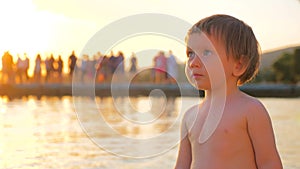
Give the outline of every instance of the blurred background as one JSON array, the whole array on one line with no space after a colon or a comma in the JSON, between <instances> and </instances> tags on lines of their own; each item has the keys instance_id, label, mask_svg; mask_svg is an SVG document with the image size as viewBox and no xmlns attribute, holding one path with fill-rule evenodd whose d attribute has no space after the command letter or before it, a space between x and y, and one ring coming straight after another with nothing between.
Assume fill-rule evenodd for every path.
<instances>
[{"instance_id":1,"label":"blurred background","mask_svg":"<svg viewBox=\"0 0 300 169\"><path fill-rule=\"evenodd\" d=\"M202 99L185 78L184 68L186 59L185 46L172 38L156 35L143 35L130 37L113 46L107 51L83 50L85 45L99 30L121 18L136 14L147 13L159 13L174 16L193 24L202 18L216 13L229 14L242 20L251 26L261 46L262 58L259 73L253 81L241 87L243 91L258 98L265 105L271 116L279 150L285 169L300 169L300 137L299 133L300 125L300 67L300 0L235 1L231 0L209 1L175 1L167 0L121 1L113 0L109 1L97 0L78 1L68 0L62 1L22 0L0 1L0 57L0 168L10 169L43 168L89 169L93 168L123 168L127 169L142 168L173 168L176 159L177 147L167 148L165 152L151 158L139 159L121 157L111 152L138 151L150 151L149 147L137 147L120 144L114 135L100 130L92 136L86 134L82 125L83 119L79 119L77 110L74 106L74 102L78 101L83 105L86 112L98 112L115 131L122 135L136 139L152 137L168 131L170 136L176 138L179 131L175 130L169 131L170 126L180 127L174 122L182 111L188 109L189 105L197 104ZM76 89L84 91L93 85L94 97L72 95L72 82L76 85ZM156 121L147 125L126 125L129 119ZM166 96L152 98L151 103L148 97L153 89L161 89ZM95 116L87 114L84 121L93 128L98 123ZM164 61L167 73L162 75L156 72L159 60ZM122 96L126 96L122 90L130 79L130 102ZM118 84L119 94L116 98L111 96L111 83ZM157 118L157 111L151 105L163 104L163 109ZM164 149L167 139L155 144L157 150ZM105 140L106 148L98 145L94 139ZM186 104L182 104L183 99Z\"/></svg>"}]
</instances>

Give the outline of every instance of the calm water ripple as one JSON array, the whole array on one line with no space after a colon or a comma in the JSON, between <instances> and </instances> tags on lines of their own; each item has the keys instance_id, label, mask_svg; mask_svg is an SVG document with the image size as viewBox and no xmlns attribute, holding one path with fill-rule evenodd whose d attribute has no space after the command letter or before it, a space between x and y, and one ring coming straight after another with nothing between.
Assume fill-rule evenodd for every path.
<instances>
[{"instance_id":1,"label":"calm water ripple","mask_svg":"<svg viewBox=\"0 0 300 169\"><path fill-rule=\"evenodd\" d=\"M7 169L60 169L58 168L67 169L135 169L144 168L142 169L172 168L176 159L177 147L174 148L161 155L152 158L140 159L127 158L116 156L102 149L98 146L83 132L74 109L72 97L68 97L56 98L56 97L37 99L33 97L9 101L5 98L0 98L0 168ZM282 98L260 98L270 113L272 119L279 151L284 165L284 169L296 169L300 168L300 111L299 107L300 103L300 98L294 98L290 99ZM113 106L111 98L97 98L96 101L99 105L99 109L103 114L105 119L113 126L116 131L129 137L138 138L146 138L154 136L168 129L177 116L180 108L180 104L177 98L167 105L165 114L153 114L158 117L156 124L149 128L133 126L126 127L126 123L120 116L116 116ZM96 138L103 139L113 148L117 151L146 151L138 147L134 150L130 149L126 145L118 144L118 140L108 133L95 132ZM131 98L132 104L135 110L150 109L146 97L139 98ZM132 109L128 108L125 103L121 108L128 118L134 119L145 118L148 120L154 117L140 115L131 113ZM88 103L84 101L89 98L82 98L82 102L85 103L86 109L92 109ZM197 98L183 98L188 100L192 103L198 103ZM170 133L175 136L179 133L175 130ZM94 123L90 123L91 128L98 126ZM161 143L157 147L158 149L165 145ZM88 119L96 117L85 117Z\"/></svg>"}]
</instances>

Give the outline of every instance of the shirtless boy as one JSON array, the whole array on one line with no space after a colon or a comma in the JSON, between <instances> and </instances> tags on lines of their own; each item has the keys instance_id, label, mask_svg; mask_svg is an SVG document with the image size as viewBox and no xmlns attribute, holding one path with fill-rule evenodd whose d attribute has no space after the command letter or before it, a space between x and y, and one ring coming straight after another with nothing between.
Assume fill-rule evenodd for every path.
<instances>
[{"instance_id":1,"label":"shirtless boy","mask_svg":"<svg viewBox=\"0 0 300 169\"><path fill-rule=\"evenodd\" d=\"M251 28L242 21L227 15L214 15L201 20L192 27L188 32L186 39L187 49L186 51L188 59L186 67L186 74L189 80L197 89L205 90L205 96L202 102L198 105L193 107L187 111L183 119L181 129L181 140L175 169L282 169L282 164L276 146L271 120L267 111L260 101L240 91L238 86L250 81L256 74L258 70L260 60L259 45Z\"/></svg>"}]
</instances>

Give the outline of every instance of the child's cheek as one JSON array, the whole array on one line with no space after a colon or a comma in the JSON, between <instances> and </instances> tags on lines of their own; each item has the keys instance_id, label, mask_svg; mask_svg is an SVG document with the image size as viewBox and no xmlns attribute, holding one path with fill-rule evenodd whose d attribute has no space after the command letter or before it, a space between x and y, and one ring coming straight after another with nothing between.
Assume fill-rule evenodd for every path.
<instances>
[{"instance_id":1,"label":"child's cheek","mask_svg":"<svg viewBox=\"0 0 300 169\"><path fill-rule=\"evenodd\" d=\"M218 86L224 84L224 82L226 82L225 70L221 61L219 57L217 56L207 59L203 59L203 61L205 64L205 68L207 72L210 79L210 83L212 84L212 89L213 87L214 86Z\"/></svg>"},{"instance_id":2,"label":"child's cheek","mask_svg":"<svg viewBox=\"0 0 300 169\"><path fill-rule=\"evenodd\" d=\"M188 60L185 66L185 74L190 84L195 87L197 86L196 83L195 79L193 79L192 74L191 68L189 67L189 63Z\"/></svg>"}]
</instances>

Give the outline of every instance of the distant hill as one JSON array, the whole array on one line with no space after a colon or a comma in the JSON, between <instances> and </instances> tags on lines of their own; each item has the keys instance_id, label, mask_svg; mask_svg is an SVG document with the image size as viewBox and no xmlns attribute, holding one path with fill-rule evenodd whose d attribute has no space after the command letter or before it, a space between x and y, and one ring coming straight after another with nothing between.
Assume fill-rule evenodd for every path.
<instances>
[{"instance_id":1,"label":"distant hill","mask_svg":"<svg viewBox=\"0 0 300 169\"><path fill-rule=\"evenodd\" d=\"M300 45L297 46L289 47L273 50L265 52L262 53L261 63L260 68L260 70L267 69L271 68L272 64L280 57L285 53L293 53L295 49L300 48Z\"/></svg>"}]
</instances>

